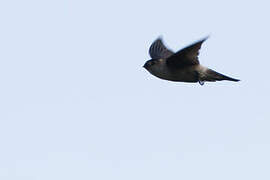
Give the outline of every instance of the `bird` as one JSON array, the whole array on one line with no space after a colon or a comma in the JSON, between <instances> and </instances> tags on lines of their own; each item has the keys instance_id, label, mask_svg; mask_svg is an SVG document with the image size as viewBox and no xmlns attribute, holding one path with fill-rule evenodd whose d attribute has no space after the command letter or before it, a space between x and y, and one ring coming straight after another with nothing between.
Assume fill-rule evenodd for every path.
<instances>
[{"instance_id":1,"label":"bird","mask_svg":"<svg viewBox=\"0 0 270 180\"><path fill-rule=\"evenodd\" d=\"M162 37L158 37L151 45L149 49L149 54L152 59L146 61L143 67L149 72L153 75L161 79L170 81L181 82L195 83L199 82L200 85L204 85L205 82L212 82L225 80L237 82L241 80L233 78L228 76L224 75L213 70L200 64L198 56L199 56L199 51L202 45L210 36L204 38L180 50L175 53L171 50L166 47L163 42Z\"/></svg>"}]
</instances>

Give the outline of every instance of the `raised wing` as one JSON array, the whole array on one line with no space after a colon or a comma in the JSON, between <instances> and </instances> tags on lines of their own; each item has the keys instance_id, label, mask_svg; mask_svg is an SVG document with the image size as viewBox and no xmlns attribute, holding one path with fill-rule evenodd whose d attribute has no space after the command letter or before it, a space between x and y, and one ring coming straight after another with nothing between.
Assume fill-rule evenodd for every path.
<instances>
[{"instance_id":1,"label":"raised wing","mask_svg":"<svg viewBox=\"0 0 270 180\"><path fill-rule=\"evenodd\" d=\"M167 49L167 48L163 43L161 38L159 38L153 42L149 49L149 53L152 59L168 58L169 57L173 55L174 54L171 50Z\"/></svg>"},{"instance_id":2,"label":"raised wing","mask_svg":"<svg viewBox=\"0 0 270 180\"><path fill-rule=\"evenodd\" d=\"M199 51L203 42L209 37L207 37L203 39L183 49L182 49L171 56L167 59L167 65L172 68L182 68L188 66L199 64L199 58L198 60Z\"/></svg>"}]
</instances>

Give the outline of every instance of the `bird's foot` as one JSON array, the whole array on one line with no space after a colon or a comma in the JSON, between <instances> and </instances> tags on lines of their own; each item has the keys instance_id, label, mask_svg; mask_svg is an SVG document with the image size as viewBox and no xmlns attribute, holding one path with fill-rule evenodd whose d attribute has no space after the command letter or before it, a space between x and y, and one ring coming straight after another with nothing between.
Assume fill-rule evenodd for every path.
<instances>
[{"instance_id":1,"label":"bird's foot","mask_svg":"<svg viewBox=\"0 0 270 180\"><path fill-rule=\"evenodd\" d=\"M199 83L201 86L204 85L204 81L199 80Z\"/></svg>"}]
</instances>

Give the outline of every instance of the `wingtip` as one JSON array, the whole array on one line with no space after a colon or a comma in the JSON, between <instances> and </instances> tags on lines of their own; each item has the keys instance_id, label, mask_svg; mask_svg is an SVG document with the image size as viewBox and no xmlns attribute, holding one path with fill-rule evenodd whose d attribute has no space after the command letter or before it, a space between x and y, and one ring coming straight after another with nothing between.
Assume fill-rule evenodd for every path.
<instances>
[{"instance_id":1,"label":"wingtip","mask_svg":"<svg viewBox=\"0 0 270 180\"><path fill-rule=\"evenodd\" d=\"M161 35L160 35L156 38L156 42L158 40L162 41L163 40L163 36Z\"/></svg>"},{"instance_id":2,"label":"wingtip","mask_svg":"<svg viewBox=\"0 0 270 180\"><path fill-rule=\"evenodd\" d=\"M208 35L201 40L201 41L205 41L211 36L209 35Z\"/></svg>"},{"instance_id":3,"label":"wingtip","mask_svg":"<svg viewBox=\"0 0 270 180\"><path fill-rule=\"evenodd\" d=\"M211 36L209 35L195 42L194 44L200 43L201 44L205 41Z\"/></svg>"}]
</instances>

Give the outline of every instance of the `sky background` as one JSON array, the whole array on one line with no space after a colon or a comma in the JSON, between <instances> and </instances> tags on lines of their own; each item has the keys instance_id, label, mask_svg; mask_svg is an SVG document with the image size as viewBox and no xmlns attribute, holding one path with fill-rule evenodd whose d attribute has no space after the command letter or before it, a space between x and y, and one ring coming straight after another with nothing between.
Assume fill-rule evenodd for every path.
<instances>
[{"instance_id":1,"label":"sky background","mask_svg":"<svg viewBox=\"0 0 270 180\"><path fill-rule=\"evenodd\" d=\"M0 124L0 180L75 180L152 180L239 180L270 179L270 143L269 79L270 4L268 0L247 1L241 0L214 1L210 0L198 1L161 1L151 0L147 1L101 0L97 1L77 0L10 0L0 2ZM200 62L204 65L232 77L242 79L239 83L224 81L204 85L172 82L161 80L149 74L142 66L149 58L148 49L152 42L161 34L167 47L176 51L208 35L211 37L204 43L200 52Z\"/></svg>"}]
</instances>

